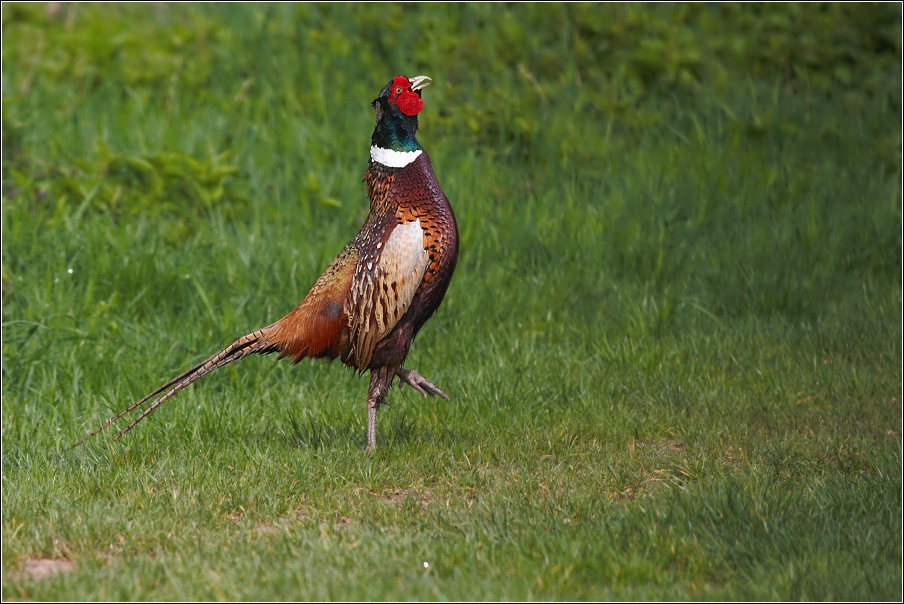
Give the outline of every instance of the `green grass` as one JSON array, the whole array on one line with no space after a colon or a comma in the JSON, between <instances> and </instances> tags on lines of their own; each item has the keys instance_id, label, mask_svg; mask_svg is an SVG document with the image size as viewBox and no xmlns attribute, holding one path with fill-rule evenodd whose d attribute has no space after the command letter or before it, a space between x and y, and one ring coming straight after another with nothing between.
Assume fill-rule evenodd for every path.
<instances>
[{"instance_id":1,"label":"green grass","mask_svg":"<svg viewBox=\"0 0 904 604\"><path fill-rule=\"evenodd\" d=\"M196 6L3 5L2 404L2 594L4 599L589 599L898 600L902 596L901 55L900 8L895 5L761 6ZM451 394L451 401L423 400L408 389L394 391L378 418L378 451L364 454L366 381L336 364L249 359L213 374L172 400L118 443L107 434L72 452L66 448L113 413L232 340L289 312L360 225L368 209L362 182L372 124L371 98L396 73L430 75L419 137L456 212L462 237L461 260L445 302L414 344L407 364ZM71 560L72 572L35 580L25 571L30 560Z\"/></svg>"}]
</instances>

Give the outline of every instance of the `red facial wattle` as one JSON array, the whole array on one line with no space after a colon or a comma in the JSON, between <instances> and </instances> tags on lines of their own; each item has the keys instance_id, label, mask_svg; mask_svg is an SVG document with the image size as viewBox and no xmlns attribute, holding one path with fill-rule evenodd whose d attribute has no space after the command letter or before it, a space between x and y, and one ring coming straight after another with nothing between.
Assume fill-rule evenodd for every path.
<instances>
[{"instance_id":1,"label":"red facial wattle","mask_svg":"<svg viewBox=\"0 0 904 604\"><path fill-rule=\"evenodd\" d=\"M416 116L422 109L424 104L422 98L414 92L408 91L402 93L396 101L401 112L408 116Z\"/></svg>"},{"instance_id":2,"label":"red facial wattle","mask_svg":"<svg viewBox=\"0 0 904 604\"><path fill-rule=\"evenodd\" d=\"M408 116L416 116L423 108L424 102L419 95L411 90L411 82L405 76L396 76L391 86L389 100L396 103L402 113Z\"/></svg>"}]
</instances>

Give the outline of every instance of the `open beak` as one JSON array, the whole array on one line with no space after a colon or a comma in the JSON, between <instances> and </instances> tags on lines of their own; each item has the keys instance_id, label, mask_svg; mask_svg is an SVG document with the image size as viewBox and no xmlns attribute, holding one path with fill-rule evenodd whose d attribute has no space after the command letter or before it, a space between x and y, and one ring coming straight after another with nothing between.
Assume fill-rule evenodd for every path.
<instances>
[{"instance_id":1,"label":"open beak","mask_svg":"<svg viewBox=\"0 0 904 604\"><path fill-rule=\"evenodd\" d=\"M429 77L422 75L408 79L411 83L411 90L416 91L420 90L426 87L432 81Z\"/></svg>"}]
</instances>

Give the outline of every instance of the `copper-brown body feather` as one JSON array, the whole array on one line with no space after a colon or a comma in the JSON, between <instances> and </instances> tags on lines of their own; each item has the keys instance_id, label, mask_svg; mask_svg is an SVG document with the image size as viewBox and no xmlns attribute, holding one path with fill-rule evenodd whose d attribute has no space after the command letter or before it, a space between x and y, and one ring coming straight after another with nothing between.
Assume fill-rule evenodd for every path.
<instances>
[{"instance_id":1,"label":"copper-brown body feather","mask_svg":"<svg viewBox=\"0 0 904 604\"><path fill-rule=\"evenodd\" d=\"M427 154L423 153L418 159L402 169L391 168L372 162L364 178L371 199L370 212L359 233L330 265L298 307L279 321L261 330L268 342L280 352L280 357L292 357L296 363L303 358L341 358L343 363L360 371L402 364L414 337L427 319L434 313L445 295L458 256L458 232L451 207L437 184ZM384 255L396 229L418 221L422 234L422 247L426 260L424 269L413 284L407 281L412 276L386 271L388 260ZM405 286L413 291L410 296L397 295Z\"/></svg>"}]
</instances>

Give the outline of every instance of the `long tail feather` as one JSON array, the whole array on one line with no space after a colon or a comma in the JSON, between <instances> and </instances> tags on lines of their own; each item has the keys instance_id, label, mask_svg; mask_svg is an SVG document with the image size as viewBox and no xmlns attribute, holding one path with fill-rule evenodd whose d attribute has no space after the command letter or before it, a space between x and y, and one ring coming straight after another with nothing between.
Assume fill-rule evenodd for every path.
<instances>
[{"instance_id":1,"label":"long tail feather","mask_svg":"<svg viewBox=\"0 0 904 604\"><path fill-rule=\"evenodd\" d=\"M128 413L164 392L167 392L155 402L137 418L115 436L114 440L118 439L154 411L164 402L180 391L205 375L219 368L252 354L266 354L279 350L278 345L269 338L267 334L270 328L264 328L237 339L226 348L164 384L113 417L82 439L69 448L74 448L90 439Z\"/></svg>"}]
</instances>

